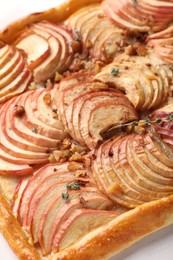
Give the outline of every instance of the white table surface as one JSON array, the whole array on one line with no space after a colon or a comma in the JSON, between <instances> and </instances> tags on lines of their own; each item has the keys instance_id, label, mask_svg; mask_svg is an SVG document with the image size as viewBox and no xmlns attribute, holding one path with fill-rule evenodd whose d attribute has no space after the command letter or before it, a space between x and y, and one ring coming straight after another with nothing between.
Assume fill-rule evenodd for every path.
<instances>
[{"instance_id":1,"label":"white table surface","mask_svg":"<svg viewBox=\"0 0 173 260\"><path fill-rule=\"evenodd\" d=\"M173 260L173 225L162 230L156 232L146 237L129 248L111 259L112 260ZM64 0L32 0L3 0L5 1L0 0L1 1L0 14L0 28L3 28L11 22L23 16L32 12L42 11L50 7L56 6L64 1ZM16 260L17 258L13 253L9 247L7 243L3 238L0 233L0 260ZM145 219L144 224L145 226ZM75 1L81 1L77 0Z\"/></svg>"}]
</instances>

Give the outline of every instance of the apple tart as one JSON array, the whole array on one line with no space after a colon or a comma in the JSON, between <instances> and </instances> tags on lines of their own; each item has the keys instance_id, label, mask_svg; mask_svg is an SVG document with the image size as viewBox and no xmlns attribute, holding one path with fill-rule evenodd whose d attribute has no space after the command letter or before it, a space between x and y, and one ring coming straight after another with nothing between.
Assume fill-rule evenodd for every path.
<instances>
[{"instance_id":1,"label":"apple tart","mask_svg":"<svg viewBox=\"0 0 173 260\"><path fill-rule=\"evenodd\" d=\"M69 0L62 5L40 13L33 13L11 24L0 32L0 206L0 230L19 259L81 260L90 259L108 259L150 233L173 223L173 100L172 96L173 76L172 60L173 38L173 0L153 0L149 2L145 0L102 1L96 0Z\"/></svg>"}]
</instances>

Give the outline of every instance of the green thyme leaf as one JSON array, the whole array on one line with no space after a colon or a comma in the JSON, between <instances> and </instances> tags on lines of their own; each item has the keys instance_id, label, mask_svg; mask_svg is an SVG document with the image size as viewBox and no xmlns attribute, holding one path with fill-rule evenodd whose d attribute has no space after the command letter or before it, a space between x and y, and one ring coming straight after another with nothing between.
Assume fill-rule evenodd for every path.
<instances>
[{"instance_id":1,"label":"green thyme leaf","mask_svg":"<svg viewBox=\"0 0 173 260\"><path fill-rule=\"evenodd\" d=\"M149 118L145 118L144 121L145 125L151 125L151 122Z\"/></svg>"},{"instance_id":2,"label":"green thyme leaf","mask_svg":"<svg viewBox=\"0 0 173 260\"><path fill-rule=\"evenodd\" d=\"M158 118L154 121L158 124L162 123L163 119L162 118Z\"/></svg>"},{"instance_id":3,"label":"green thyme leaf","mask_svg":"<svg viewBox=\"0 0 173 260\"><path fill-rule=\"evenodd\" d=\"M72 182L67 184L66 185L67 190L80 190L80 186L77 180L76 180Z\"/></svg>"},{"instance_id":4,"label":"green thyme leaf","mask_svg":"<svg viewBox=\"0 0 173 260\"><path fill-rule=\"evenodd\" d=\"M69 199L69 194L67 193L62 193L62 199L67 200Z\"/></svg>"},{"instance_id":5,"label":"green thyme leaf","mask_svg":"<svg viewBox=\"0 0 173 260\"><path fill-rule=\"evenodd\" d=\"M131 124L135 126L137 126L139 122L137 121L132 121Z\"/></svg>"},{"instance_id":6,"label":"green thyme leaf","mask_svg":"<svg viewBox=\"0 0 173 260\"><path fill-rule=\"evenodd\" d=\"M166 120L171 121L173 120L173 114L169 115L166 117Z\"/></svg>"},{"instance_id":7,"label":"green thyme leaf","mask_svg":"<svg viewBox=\"0 0 173 260\"><path fill-rule=\"evenodd\" d=\"M119 72L119 68L112 68L111 73L112 76L117 76Z\"/></svg>"}]
</instances>

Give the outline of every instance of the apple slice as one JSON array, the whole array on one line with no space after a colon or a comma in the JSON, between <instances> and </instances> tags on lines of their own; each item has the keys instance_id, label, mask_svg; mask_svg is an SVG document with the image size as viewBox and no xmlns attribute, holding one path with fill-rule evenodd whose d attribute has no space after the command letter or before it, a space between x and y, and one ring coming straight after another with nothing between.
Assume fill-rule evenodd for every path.
<instances>
[{"instance_id":1,"label":"apple slice","mask_svg":"<svg viewBox=\"0 0 173 260\"><path fill-rule=\"evenodd\" d=\"M62 198L62 193L65 192L65 187L67 183L68 179L68 178L64 181L63 179L58 182L56 182L54 186L53 183L49 188L44 191L43 195L37 204L37 206L34 213L33 218L31 225L31 232L33 236L33 239L34 243L38 242L39 240L39 234L44 228L44 223L48 215L54 216L55 209L57 212L57 208L61 208L65 203ZM59 223L62 217L62 215L64 219L64 215L62 211L61 209L59 213L56 219L57 219L56 223ZM70 191L70 199L69 206L70 208L72 204L70 203L72 198L71 196L72 194ZM79 199L77 199L77 207L80 207ZM106 198L106 203L104 200L103 202L104 208L105 206L107 201L108 204L108 200ZM83 184L88 182L88 179L84 180L83 179ZM50 251L51 243L50 241L48 251ZM53 211L54 212L49 214L49 211ZM56 227L55 222L54 220L54 227ZM45 232L45 234L51 231L52 234L51 230L47 232ZM76 196L76 193L74 193L74 196ZM87 199L87 204L89 203ZM58 188L58 193L57 190L57 186ZM68 174L69 176L70 178L70 174ZM109 205L110 207L110 202Z\"/></svg>"},{"instance_id":2,"label":"apple slice","mask_svg":"<svg viewBox=\"0 0 173 260\"><path fill-rule=\"evenodd\" d=\"M9 142L13 143L12 144L17 146L25 150L27 150L35 152L42 152L47 153L47 147L39 146L40 145L35 145L32 143L21 137L14 132L12 126L11 127L10 114L9 112L11 104L13 104L14 100L14 98L4 104L3 106L3 110L1 116L1 127L4 135L5 135ZM51 152L51 149L50 150Z\"/></svg>"},{"instance_id":3,"label":"apple slice","mask_svg":"<svg viewBox=\"0 0 173 260\"><path fill-rule=\"evenodd\" d=\"M23 76L21 81L20 81L16 84L13 82L9 85L0 91L0 95L1 93L2 95L0 98L0 103L4 102L15 96L16 96L22 93L26 90L32 79L32 74L26 67L26 71L25 69L22 74ZM21 79L21 74L20 77ZM18 81L18 78L17 79Z\"/></svg>"},{"instance_id":4,"label":"apple slice","mask_svg":"<svg viewBox=\"0 0 173 260\"><path fill-rule=\"evenodd\" d=\"M127 185L124 181L122 182L121 178L117 172L122 173L117 170L117 164L119 163L118 159L119 147L121 144L123 140L122 136L120 136L115 138L104 143L98 148L96 155L97 156L92 165L95 174L94 175L96 180L100 182L103 188L104 188L107 195L109 197L115 202L119 204L129 208L133 208L141 204L142 203L141 201L128 196L124 190L124 187L127 191L126 186Z\"/></svg>"},{"instance_id":5,"label":"apple slice","mask_svg":"<svg viewBox=\"0 0 173 260\"><path fill-rule=\"evenodd\" d=\"M45 124L41 121L35 116L34 111L31 106L31 104L33 105L32 99L33 100L34 100L40 95L40 91L37 91L29 93L25 100L24 105L25 112L23 116L21 118L22 121L28 128L33 129L33 128L37 129L37 133L38 133L46 137L57 140L63 140L65 137L66 136L63 131L52 127Z\"/></svg>"},{"instance_id":6,"label":"apple slice","mask_svg":"<svg viewBox=\"0 0 173 260\"><path fill-rule=\"evenodd\" d=\"M52 100L55 98L53 97L58 95L58 90L56 87L51 90L42 90L42 92L38 95L37 99L33 100L32 103L32 104L34 111L35 116L44 123L54 128L59 129L60 129L63 133L64 129L62 122L61 122L59 113L58 108L55 104L56 103ZM65 137L65 131L64 133L64 139ZM47 99L48 97L48 101L47 103Z\"/></svg>"},{"instance_id":7,"label":"apple slice","mask_svg":"<svg viewBox=\"0 0 173 260\"><path fill-rule=\"evenodd\" d=\"M14 116L14 109L15 105L19 105L24 107L24 105L25 99L26 99L29 92L26 93L18 97L13 105L11 105L10 110L10 117L12 128L16 134L17 134L23 138L37 145L40 145L47 148L57 148L58 146L58 140L55 140L44 136L37 133L36 132L35 128L33 129L28 128L22 121L20 117Z\"/></svg>"},{"instance_id":8,"label":"apple slice","mask_svg":"<svg viewBox=\"0 0 173 260\"><path fill-rule=\"evenodd\" d=\"M64 71L68 69L73 59L73 50L71 46L70 47L70 42L74 41L70 33L66 27L64 26L65 27L59 26L45 21L43 22L38 23L34 26L37 28L43 29L47 32L54 37L59 40L60 43L62 48L61 53L60 59L58 65L57 63L56 71L60 72L58 73L63 73Z\"/></svg>"},{"instance_id":9,"label":"apple slice","mask_svg":"<svg viewBox=\"0 0 173 260\"><path fill-rule=\"evenodd\" d=\"M51 236L53 231L57 226L62 217L65 215L68 210L74 208L83 206L80 203L80 197L82 197L84 192L85 193L90 193L88 192L92 191L93 199L95 198L93 192L97 192L97 189L95 189L90 187L84 188L86 187L81 187L80 190L73 190L69 191L69 202L63 200L61 194L58 194L61 196L57 196L57 200L53 200L47 208L43 217L42 218L39 226L38 235L39 242L42 250L43 255L50 253L51 247Z\"/></svg>"},{"instance_id":10,"label":"apple slice","mask_svg":"<svg viewBox=\"0 0 173 260\"><path fill-rule=\"evenodd\" d=\"M2 59L2 57L6 54L10 47L8 44L2 43L2 45L0 47L0 59Z\"/></svg>"},{"instance_id":11,"label":"apple slice","mask_svg":"<svg viewBox=\"0 0 173 260\"><path fill-rule=\"evenodd\" d=\"M1 70L0 76L0 80L1 79L9 74L12 69L13 71L14 65L15 67L17 63L18 65L19 60L20 62L21 57L20 53L16 50L15 54L14 55L9 62L7 62Z\"/></svg>"},{"instance_id":12,"label":"apple slice","mask_svg":"<svg viewBox=\"0 0 173 260\"><path fill-rule=\"evenodd\" d=\"M6 64L7 63L9 62L14 55L15 51L15 48L12 46L7 45L10 47L8 49L0 59L0 69L2 69Z\"/></svg>"},{"instance_id":13,"label":"apple slice","mask_svg":"<svg viewBox=\"0 0 173 260\"><path fill-rule=\"evenodd\" d=\"M173 187L171 183L169 184L171 185L163 184L159 183L158 181L154 181L154 180L152 177L152 170L144 164L140 158L143 157L143 153L140 153L137 151L141 149L140 148L139 143L137 143L138 147L139 148L135 147L135 142L132 142L128 148L128 153L131 154L131 160L132 158L131 165L138 176L138 182L142 187L146 187L148 190L148 194L153 194L155 197L155 199L162 197L169 196L167 195L171 194ZM139 154L139 156L136 157L136 153L137 155ZM133 164L134 162L134 166L133 168ZM136 163L137 161L137 165Z\"/></svg>"},{"instance_id":14,"label":"apple slice","mask_svg":"<svg viewBox=\"0 0 173 260\"><path fill-rule=\"evenodd\" d=\"M113 99L108 98L102 101L99 101L94 104L90 107L89 103L85 102L82 109L80 113L80 131L82 136L85 141L86 145L91 149L92 149L96 146L98 142L103 140L103 139L100 134L105 132L110 128L119 124L138 119L137 118L137 116L133 108L133 107L129 105L127 99L125 102L121 102L121 98L119 99L118 97ZM84 115L85 113L85 117L83 117Z\"/></svg>"},{"instance_id":15,"label":"apple slice","mask_svg":"<svg viewBox=\"0 0 173 260\"><path fill-rule=\"evenodd\" d=\"M135 31L144 32L148 32L150 29L150 27L146 25L142 26L134 25L136 24L131 23L131 21L125 20L122 18L117 14L115 12L112 8L111 6L110 8L110 3L107 2L109 1L103 1L102 3L102 7L104 11L108 17L109 18L115 22L116 24L122 28L128 28L128 30Z\"/></svg>"},{"instance_id":16,"label":"apple slice","mask_svg":"<svg viewBox=\"0 0 173 260\"><path fill-rule=\"evenodd\" d=\"M135 152L138 156L142 162L141 161L141 165L145 165L145 169L144 176L145 177L154 182L169 186L173 185L173 179L171 178L173 175L173 168L167 166L163 163L156 157L157 151L149 135L144 136L136 135L133 139L134 148ZM134 159L137 158L136 156ZM149 168L150 170L147 169Z\"/></svg>"},{"instance_id":17,"label":"apple slice","mask_svg":"<svg viewBox=\"0 0 173 260\"><path fill-rule=\"evenodd\" d=\"M131 206L136 204L137 205L142 204L150 200L147 195L142 193L145 191L143 189L141 193L141 190L138 185L134 182L133 178L131 178L131 174L133 174L127 162L126 157L126 146L127 142L130 137L131 136L124 136L126 137L122 138L118 145L118 149L115 142L114 141L114 145L111 146L111 149L113 156L109 158L114 172L118 178L120 187L121 187L122 191L122 193L127 196L125 197L126 201L129 205L130 208ZM105 171L107 166L106 165L103 159L103 163L105 166ZM110 191L113 187L110 186Z\"/></svg>"},{"instance_id":18,"label":"apple slice","mask_svg":"<svg viewBox=\"0 0 173 260\"><path fill-rule=\"evenodd\" d=\"M24 219L24 217L27 213L29 209L28 208L28 204L30 200L30 199L34 194L37 189L40 185L41 182L50 175L52 175L52 174L57 176L58 172L64 172L64 174L68 172L68 163L61 164L55 163L57 164L48 164L38 170L39 171L34 172L33 178L30 179L24 190L21 195L20 204L20 208L18 214L18 220L22 223Z\"/></svg>"},{"instance_id":19,"label":"apple slice","mask_svg":"<svg viewBox=\"0 0 173 260\"><path fill-rule=\"evenodd\" d=\"M0 158L0 172L2 175L6 175L9 176L9 175L13 176L13 175L17 176L21 176L25 175L32 174L33 170L33 168L28 165L24 164L21 164L11 163L7 161Z\"/></svg>"},{"instance_id":20,"label":"apple slice","mask_svg":"<svg viewBox=\"0 0 173 260\"><path fill-rule=\"evenodd\" d=\"M83 209L76 209L72 214L68 220L63 224L58 232L56 237L53 243L53 251L56 252L60 250L63 250L71 246L78 241L84 237L84 236L98 228L108 223L112 220L116 218L119 214L115 212L111 211L112 212L106 211L93 210Z\"/></svg>"},{"instance_id":21,"label":"apple slice","mask_svg":"<svg viewBox=\"0 0 173 260\"><path fill-rule=\"evenodd\" d=\"M40 35L36 35L38 34L30 32L28 33L22 34L22 35L18 37L16 42L15 43L16 47L23 50L26 54L27 56L27 60L28 66L30 69L34 69L39 65L49 56L50 52L50 48L48 42Z\"/></svg>"}]
</instances>

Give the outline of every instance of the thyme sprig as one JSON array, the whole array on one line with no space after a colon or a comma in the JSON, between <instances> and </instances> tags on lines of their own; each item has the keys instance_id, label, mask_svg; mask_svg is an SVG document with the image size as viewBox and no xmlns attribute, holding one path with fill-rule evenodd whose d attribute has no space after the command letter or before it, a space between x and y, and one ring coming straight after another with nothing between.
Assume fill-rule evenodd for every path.
<instances>
[{"instance_id":1,"label":"thyme sprig","mask_svg":"<svg viewBox=\"0 0 173 260\"><path fill-rule=\"evenodd\" d=\"M80 184L78 180L74 180L73 182L69 183L66 184L66 193L62 193L62 196L61 196L63 200L68 200L69 198L69 190L80 190Z\"/></svg>"},{"instance_id":2,"label":"thyme sprig","mask_svg":"<svg viewBox=\"0 0 173 260\"><path fill-rule=\"evenodd\" d=\"M140 124L144 125L145 126L150 126L152 123L161 124L162 122L173 121L173 114L171 114L167 116L162 118L157 118L154 120L150 120L149 118L145 118L138 121L134 120L136 121L132 121L127 123L121 123L120 125L114 126L110 129L109 130L109 131L115 129L124 130L126 126L134 126L134 127L139 125Z\"/></svg>"}]
</instances>

